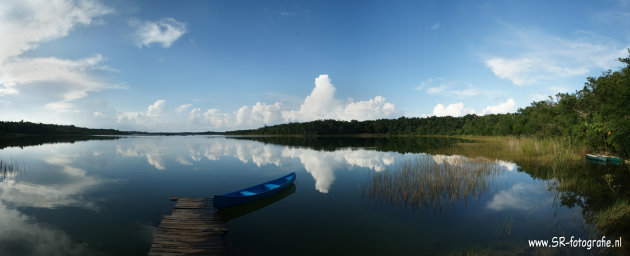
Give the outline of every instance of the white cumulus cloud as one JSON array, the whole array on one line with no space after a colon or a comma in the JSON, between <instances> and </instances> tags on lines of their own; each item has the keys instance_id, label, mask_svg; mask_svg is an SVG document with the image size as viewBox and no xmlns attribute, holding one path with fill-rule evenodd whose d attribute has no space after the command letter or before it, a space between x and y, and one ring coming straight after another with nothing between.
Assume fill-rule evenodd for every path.
<instances>
[{"instance_id":1,"label":"white cumulus cloud","mask_svg":"<svg viewBox=\"0 0 630 256\"><path fill-rule=\"evenodd\" d=\"M148 107L147 112L146 111L147 116L155 117L159 117L163 114L164 110L164 106L166 101L167 100L161 99L159 100L158 100Z\"/></svg>"},{"instance_id":2,"label":"white cumulus cloud","mask_svg":"<svg viewBox=\"0 0 630 256\"><path fill-rule=\"evenodd\" d=\"M174 130L190 129L197 130L227 130L256 128L264 126L297 121L309 121L321 119L352 120L368 120L393 117L396 112L395 106L380 95L364 101L344 100L335 98L336 89L333 85L328 75L321 75L315 79L315 87L310 95L306 96L298 109L286 109L280 101L272 104L258 102L251 106L243 106L231 113L222 111L216 108L209 108L205 111L200 107L193 107L187 114L183 111L190 108L192 104L181 105L171 110L163 107L164 100L156 101L153 105L149 106L146 112L125 112L118 115L118 122L128 124L133 127L139 127L152 130L159 128L165 131L164 123L169 122L174 125L181 123L181 127L171 126ZM156 116L153 112L160 106L160 118L151 118Z\"/></svg>"},{"instance_id":3,"label":"white cumulus cloud","mask_svg":"<svg viewBox=\"0 0 630 256\"><path fill-rule=\"evenodd\" d=\"M350 102L345 105L342 112L338 115L339 119L346 120L357 120L361 121L366 120L372 120L381 118L390 117L395 113L395 108L394 104L387 102L385 98L381 96L377 96L373 98L366 101Z\"/></svg>"},{"instance_id":4,"label":"white cumulus cloud","mask_svg":"<svg viewBox=\"0 0 630 256\"><path fill-rule=\"evenodd\" d=\"M487 106L482 112L481 114L483 115L488 114L504 114L510 112L514 112L516 109L516 105L515 101L511 98L510 97L507 101L496 105Z\"/></svg>"},{"instance_id":5,"label":"white cumulus cloud","mask_svg":"<svg viewBox=\"0 0 630 256\"><path fill-rule=\"evenodd\" d=\"M459 102L459 103L450 104L447 106L442 105L444 104L438 104L434 107L433 111L433 115L436 116L452 116L456 117L475 113L473 109L464 107L464 103L463 102Z\"/></svg>"},{"instance_id":6,"label":"white cumulus cloud","mask_svg":"<svg viewBox=\"0 0 630 256\"><path fill-rule=\"evenodd\" d=\"M164 128L166 123L176 121L174 120L169 120L166 116L168 113L165 106L167 100L161 99L156 101L152 104L148 106L146 111L136 112L123 112L118 114L117 118L117 122L124 125L126 129L130 128L135 129L139 128L152 130L158 128Z\"/></svg>"},{"instance_id":7,"label":"white cumulus cloud","mask_svg":"<svg viewBox=\"0 0 630 256\"><path fill-rule=\"evenodd\" d=\"M469 114L473 114L478 113L474 109L466 107L463 102L458 102L460 103L455 103L445 106L442 104L437 104L433 109L432 116L451 116L456 117L463 116ZM516 110L516 105L515 101L511 97L505 102L494 105L487 106L481 111L480 115L493 114L503 114L513 112Z\"/></svg>"},{"instance_id":8,"label":"white cumulus cloud","mask_svg":"<svg viewBox=\"0 0 630 256\"><path fill-rule=\"evenodd\" d=\"M203 115L204 121L206 121L206 126L213 127L213 128L220 127L225 127L229 126L232 122L231 114L223 113L218 109L214 108L211 108L206 111Z\"/></svg>"},{"instance_id":9,"label":"white cumulus cloud","mask_svg":"<svg viewBox=\"0 0 630 256\"><path fill-rule=\"evenodd\" d=\"M129 20L129 25L135 28L135 33L138 47L142 48L143 46L150 47L153 43L159 44L164 48L169 48L172 44L175 41L187 32L186 24L178 21L173 18L163 18L157 21L147 21L136 19Z\"/></svg>"},{"instance_id":10,"label":"white cumulus cloud","mask_svg":"<svg viewBox=\"0 0 630 256\"><path fill-rule=\"evenodd\" d=\"M305 99L299 110L288 111L283 113L283 117L288 120L295 121L322 119L331 119L335 118L336 114L340 112L339 108L341 104L334 96L337 89L332 84L328 75L321 75L315 79L315 87L310 94Z\"/></svg>"},{"instance_id":11,"label":"white cumulus cloud","mask_svg":"<svg viewBox=\"0 0 630 256\"><path fill-rule=\"evenodd\" d=\"M262 124L275 124L279 123L283 121L281 115L281 103L277 102L271 105L259 102L256 103L256 104L250 107L244 106L238 109L235 113L235 125L240 126L254 126Z\"/></svg>"},{"instance_id":12,"label":"white cumulus cloud","mask_svg":"<svg viewBox=\"0 0 630 256\"><path fill-rule=\"evenodd\" d=\"M380 95L366 101L360 101L356 102L349 100L346 102L335 98L335 88L331 82L329 76L324 74L315 79L315 87L309 96L306 97L303 103L298 110L283 111L282 116L285 121L310 121L320 119L358 120L360 121L364 120L391 117L395 112L395 107L392 103L386 102L385 98Z\"/></svg>"}]
</instances>

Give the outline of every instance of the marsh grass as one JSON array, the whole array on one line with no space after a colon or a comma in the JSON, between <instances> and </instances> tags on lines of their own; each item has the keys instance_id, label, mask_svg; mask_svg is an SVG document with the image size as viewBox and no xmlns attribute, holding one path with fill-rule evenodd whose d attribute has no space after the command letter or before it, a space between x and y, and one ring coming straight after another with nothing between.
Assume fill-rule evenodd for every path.
<instances>
[{"instance_id":1,"label":"marsh grass","mask_svg":"<svg viewBox=\"0 0 630 256\"><path fill-rule=\"evenodd\" d=\"M362 188L362 196L370 200L382 202L388 205L406 207L417 209L430 209L442 212L447 209L454 209L458 203L466 204L470 201L478 201L489 190L497 175L503 169L494 162L484 158L477 158L471 159L459 156L452 156L449 160L438 163L432 159L423 158L419 157L405 161L389 170L370 174L368 181Z\"/></svg>"},{"instance_id":2,"label":"marsh grass","mask_svg":"<svg viewBox=\"0 0 630 256\"><path fill-rule=\"evenodd\" d=\"M17 164L12 162L8 162L0 160L0 182L9 179L16 177L20 172L20 166Z\"/></svg>"},{"instance_id":3,"label":"marsh grass","mask_svg":"<svg viewBox=\"0 0 630 256\"><path fill-rule=\"evenodd\" d=\"M598 214L594 216L594 223L599 227L615 227L624 222L625 223L627 216L630 216L630 202L626 199L620 199L608 207L598 212Z\"/></svg>"},{"instance_id":4,"label":"marsh grass","mask_svg":"<svg viewBox=\"0 0 630 256\"><path fill-rule=\"evenodd\" d=\"M546 138L542 139L522 136L521 137L511 136L492 137L480 136L462 136L476 142L470 143L458 143L453 146L432 151L431 153L435 153L455 155L463 155L469 157L482 157L501 159L516 162L532 162L534 161L540 165L561 165L565 162L582 160L584 150L572 144L568 140L552 138Z\"/></svg>"},{"instance_id":5,"label":"marsh grass","mask_svg":"<svg viewBox=\"0 0 630 256\"><path fill-rule=\"evenodd\" d=\"M541 178L549 181L549 187L563 191L574 188L584 182L580 180L580 176L576 175L577 167L583 164L585 150L584 149L572 144L568 140L557 138L542 138L507 136L496 137L474 136L463 136L466 138L476 142L470 143L458 143L453 146L432 151L431 153L444 154L455 154L470 157L484 157L504 160L516 163L517 165L535 178Z\"/></svg>"}]
</instances>

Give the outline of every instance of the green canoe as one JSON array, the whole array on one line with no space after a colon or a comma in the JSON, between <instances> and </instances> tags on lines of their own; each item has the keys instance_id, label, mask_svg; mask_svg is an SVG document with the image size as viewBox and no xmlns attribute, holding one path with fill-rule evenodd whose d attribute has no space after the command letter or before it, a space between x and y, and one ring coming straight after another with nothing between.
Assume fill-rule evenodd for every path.
<instances>
[{"instance_id":1,"label":"green canoe","mask_svg":"<svg viewBox=\"0 0 630 256\"><path fill-rule=\"evenodd\" d=\"M585 154L585 157L590 160L598 161L602 162L621 163L621 159L622 158L603 155Z\"/></svg>"},{"instance_id":2,"label":"green canoe","mask_svg":"<svg viewBox=\"0 0 630 256\"><path fill-rule=\"evenodd\" d=\"M608 162L617 163L621 163L621 158L618 157L606 156L606 161Z\"/></svg>"},{"instance_id":3,"label":"green canoe","mask_svg":"<svg viewBox=\"0 0 630 256\"><path fill-rule=\"evenodd\" d=\"M589 154L585 154L586 158L590 160L605 162L606 162L606 157L598 155Z\"/></svg>"}]
</instances>

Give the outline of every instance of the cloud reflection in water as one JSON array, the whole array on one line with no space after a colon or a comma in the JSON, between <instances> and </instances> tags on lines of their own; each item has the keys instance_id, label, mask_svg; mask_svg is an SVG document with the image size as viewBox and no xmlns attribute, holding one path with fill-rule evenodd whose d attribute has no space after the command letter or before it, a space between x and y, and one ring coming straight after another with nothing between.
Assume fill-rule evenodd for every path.
<instances>
[{"instance_id":1,"label":"cloud reflection in water","mask_svg":"<svg viewBox=\"0 0 630 256\"><path fill-rule=\"evenodd\" d=\"M342 169L364 168L378 172L382 172L389 166L393 165L403 154L392 152L386 152L358 148L342 148L331 151L322 151L309 148L267 144L262 142L221 137L201 138L193 138L179 139L177 144L172 143L170 137L162 140L148 140L138 139L117 146L117 154L125 156L145 157L148 164L159 170L166 170L166 163L165 158L168 156L181 165L189 166L201 161L202 156L211 161L216 161L226 157L234 158L245 164L251 163L259 167L267 165L279 166L288 165L288 161L298 160L306 171L311 174L315 182L315 189L322 193L328 193L335 180L335 171ZM447 163L453 165L460 165L468 161L467 157L456 155L433 155L433 160L438 164ZM496 163L506 169L512 171L516 169L516 164L497 159ZM174 144L185 148L172 148Z\"/></svg>"},{"instance_id":2,"label":"cloud reflection in water","mask_svg":"<svg viewBox=\"0 0 630 256\"><path fill-rule=\"evenodd\" d=\"M552 199L543 195L547 192L543 188L534 184L517 183L508 189L498 192L490 201L487 206L490 209L498 211L507 210L530 210L541 207L544 207L552 203ZM546 198L545 200L541 200L541 198Z\"/></svg>"},{"instance_id":3,"label":"cloud reflection in water","mask_svg":"<svg viewBox=\"0 0 630 256\"><path fill-rule=\"evenodd\" d=\"M166 152L170 152L168 156L173 158L175 162L188 166L200 161L202 156L211 161L217 161L224 157L232 157L246 164L252 163L259 167L267 165L282 166L295 159L299 160L306 171L312 175L316 182L315 187L319 192L328 193L335 179L334 171L340 169L351 169L355 167L366 168L378 172L385 170L386 166L392 165L401 154L390 152L382 152L370 150L345 148L333 151L320 151L307 148L283 146L262 143L257 141L237 140L220 137L210 138L202 138L182 140L181 144L185 149L173 149L166 145L172 145L168 139L162 140L162 144L157 143L156 140L133 140L117 146L117 153L122 156L145 157L148 164L159 170L166 170Z\"/></svg>"},{"instance_id":4,"label":"cloud reflection in water","mask_svg":"<svg viewBox=\"0 0 630 256\"><path fill-rule=\"evenodd\" d=\"M3 245L0 249L0 255L15 255L19 252L20 255L87 255L88 248L86 244L76 243L65 233L61 231L36 222L33 218L26 215L15 209L7 208L4 204L0 203L0 239Z\"/></svg>"},{"instance_id":5,"label":"cloud reflection in water","mask_svg":"<svg viewBox=\"0 0 630 256\"><path fill-rule=\"evenodd\" d=\"M17 207L41 208L52 209L71 206L99 212L98 205L93 201L83 196L88 190L104 184L118 181L104 179L93 176L89 176L85 170L72 166L77 156L68 156L57 153L42 160L47 166L41 170L34 170L36 176L44 173L36 173L42 170L47 175L53 175L55 179L47 179L45 184L41 184L36 181L22 180L19 176L3 180L0 184L0 240L3 244L0 248L0 255L82 255L93 254L85 243L78 243L74 241L64 232L54 227L39 222L33 217L27 215L18 210Z\"/></svg>"}]
</instances>

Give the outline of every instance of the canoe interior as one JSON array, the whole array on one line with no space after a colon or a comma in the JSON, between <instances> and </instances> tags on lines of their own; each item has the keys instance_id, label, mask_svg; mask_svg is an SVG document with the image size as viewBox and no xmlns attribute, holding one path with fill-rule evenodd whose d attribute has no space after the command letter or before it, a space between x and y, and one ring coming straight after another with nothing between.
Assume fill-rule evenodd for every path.
<instances>
[{"instance_id":1,"label":"canoe interior","mask_svg":"<svg viewBox=\"0 0 630 256\"><path fill-rule=\"evenodd\" d=\"M604 157L597 155L589 154L585 154L586 158L592 160L605 162L606 161L606 157Z\"/></svg>"},{"instance_id":2,"label":"canoe interior","mask_svg":"<svg viewBox=\"0 0 630 256\"><path fill-rule=\"evenodd\" d=\"M227 197L240 197L251 196L263 193L272 190L277 189L285 184L290 182L295 176L295 172L290 174L274 180L270 181L257 185L229 193L221 195Z\"/></svg>"}]
</instances>

